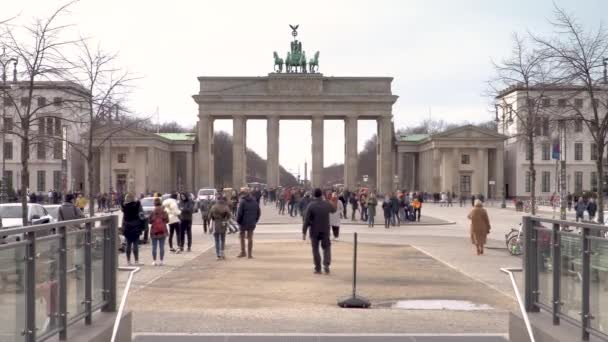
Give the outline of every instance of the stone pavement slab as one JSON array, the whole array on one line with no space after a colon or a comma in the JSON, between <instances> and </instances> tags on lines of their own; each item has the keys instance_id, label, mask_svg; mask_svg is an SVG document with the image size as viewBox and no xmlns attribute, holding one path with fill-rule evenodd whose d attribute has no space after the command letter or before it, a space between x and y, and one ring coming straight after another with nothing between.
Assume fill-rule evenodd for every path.
<instances>
[{"instance_id":1,"label":"stone pavement slab","mask_svg":"<svg viewBox=\"0 0 608 342\"><path fill-rule=\"evenodd\" d=\"M480 334L476 335L411 335L407 334L397 335L332 335L261 335L189 335L185 334L181 335L173 335L169 334L159 335L144 335L136 335L133 342L163 342L169 340L175 342L264 342L507 342L504 336L498 335L484 335Z\"/></svg>"},{"instance_id":2,"label":"stone pavement slab","mask_svg":"<svg viewBox=\"0 0 608 342\"><path fill-rule=\"evenodd\" d=\"M188 332L249 333L253 332L326 333L380 333L395 332L504 333L507 327L507 313L515 304L510 298L449 268L409 246L360 244L359 290L375 304L402 299L460 299L490 305L493 309L482 311L416 310L400 310L377 306L369 310L348 310L337 308L336 299L351 292L352 244L334 243L332 275L313 275L309 244L301 242L258 242L254 250L256 258L251 260L233 258L237 253L235 246L228 246L228 261L215 261L212 253L206 253L175 269L133 294L129 300L129 309L134 312L134 330L140 332Z\"/></svg>"}]
</instances>

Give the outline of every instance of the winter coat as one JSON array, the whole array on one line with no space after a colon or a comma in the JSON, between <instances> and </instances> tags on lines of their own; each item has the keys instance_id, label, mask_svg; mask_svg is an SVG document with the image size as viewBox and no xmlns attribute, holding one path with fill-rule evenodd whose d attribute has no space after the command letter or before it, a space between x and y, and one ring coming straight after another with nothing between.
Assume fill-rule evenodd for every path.
<instances>
[{"instance_id":1,"label":"winter coat","mask_svg":"<svg viewBox=\"0 0 608 342\"><path fill-rule=\"evenodd\" d=\"M300 212L304 214L311 200L310 197L306 197L306 196L302 198L299 204L299 206Z\"/></svg>"},{"instance_id":2,"label":"winter coat","mask_svg":"<svg viewBox=\"0 0 608 342\"><path fill-rule=\"evenodd\" d=\"M179 217L181 221L192 221L192 217L194 209L194 203L190 198L189 196L186 196L186 200L179 203L179 208L181 211L181 213Z\"/></svg>"},{"instance_id":3,"label":"winter coat","mask_svg":"<svg viewBox=\"0 0 608 342\"><path fill-rule=\"evenodd\" d=\"M392 209L390 201L383 201L382 206L383 211L384 215L384 217L390 217L392 214Z\"/></svg>"},{"instance_id":4,"label":"winter coat","mask_svg":"<svg viewBox=\"0 0 608 342\"><path fill-rule=\"evenodd\" d=\"M144 222L140 216L141 212L143 216L143 209L139 201L132 201L134 202L123 203L122 207L123 215L123 234L127 239L132 240L136 239L140 235L143 230L144 226Z\"/></svg>"},{"instance_id":5,"label":"winter coat","mask_svg":"<svg viewBox=\"0 0 608 342\"><path fill-rule=\"evenodd\" d=\"M487 212L483 207L479 206L475 206L468 215L467 217L471 220L470 231L471 242L476 245L483 245L486 243L486 239L491 229L489 218Z\"/></svg>"},{"instance_id":6,"label":"winter coat","mask_svg":"<svg viewBox=\"0 0 608 342\"><path fill-rule=\"evenodd\" d=\"M256 225L259 220L261 213L260 207L256 200L251 196L249 195L242 198L239 204L237 215L237 222L242 229L250 230L255 229Z\"/></svg>"},{"instance_id":7,"label":"winter coat","mask_svg":"<svg viewBox=\"0 0 608 342\"><path fill-rule=\"evenodd\" d=\"M227 223L231 216L231 212L229 207L224 200L220 200L215 204L211 208L209 214L213 221L213 225L214 233L218 233L221 234L226 233L227 229Z\"/></svg>"},{"instance_id":8,"label":"winter coat","mask_svg":"<svg viewBox=\"0 0 608 342\"><path fill-rule=\"evenodd\" d=\"M397 198L397 197L392 196L390 199L391 210L394 212L398 212L399 206L399 202Z\"/></svg>"},{"instance_id":9,"label":"winter coat","mask_svg":"<svg viewBox=\"0 0 608 342\"><path fill-rule=\"evenodd\" d=\"M575 206L576 216L581 217L583 217L584 213L587 209L587 205L582 201L581 202L577 202Z\"/></svg>"},{"instance_id":10,"label":"winter coat","mask_svg":"<svg viewBox=\"0 0 608 342\"><path fill-rule=\"evenodd\" d=\"M161 206L157 207L156 206L154 210L150 215L149 221L151 226L150 227L150 239L160 239L167 236L167 230L166 226L169 222L169 216L165 209ZM154 233L154 224L156 219L160 219L164 226L162 232L158 233Z\"/></svg>"},{"instance_id":11,"label":"winter coat","mask_svg":"<svg viewBox=\"0 0 608 342\"><path fill-rule=\"evenodd\" d=\"M597 204L594 202L589 202L587 206L587 210L589 214L590 217L594 217L597 211Z\"/></svg>"},{"instance_id":12,"label":"winter coat","mask_svg":"<svg viewBox=\"0 0 608 342\"><path fill-rule=\"evenodd\" d=\"M309 205L304 218L302 233L305 235L310 227L310 237L318 236L320 234L329 234L330 226L330 214L336 212L337 210L330 202L324 201L319 198L314 198Z\"/></svg>"},{"instance_id":13,"label":"winter coat","mask_svg":"<svg viewBox=\"0 0 608 342\"><path fill-rule=\"evenodd\" d=\"M377 216L376 215L376 211L378 203L378 200L375 198L369 198L367 201L367 205L368 209L367 210L368 216L373 217Z\"/></svg>"},{"instance_id":14,"label":"winter coat","mask_svg":"<svg viewBox=\"0 0 608 342\"><path fill-rule=\"evenodd\" d=\"M168 222L169 224L178 223L181 212L178 207L178 204L176 200L172 198L168 198L162 202L162 205L168 216L169 221Z\"/></svg>"},{"instance_id":15,"label":"winter coat","mask_svg":"<svg viewBox=\"0 0 608 342\"><path fill-rule=\"evenodd\" d=\"M344 208L342 202L338 200L336 203L337 207L335 212L330 213L330 226L337 226L339 227L341 222L340 215L342 215Z\"/></svg>"},{"instance_id":16,"label":"winter coat","mask_svg":"<svg viewBox=\"0 0 608 342\"><path fill-rule=\"evenodd\" d=\"M65 221L78 219L84 217L84 215L81 210L76 207L73 203L69 202L65 202L59 207L58 212L58 221Z\"/></svg>"}]
</instances>

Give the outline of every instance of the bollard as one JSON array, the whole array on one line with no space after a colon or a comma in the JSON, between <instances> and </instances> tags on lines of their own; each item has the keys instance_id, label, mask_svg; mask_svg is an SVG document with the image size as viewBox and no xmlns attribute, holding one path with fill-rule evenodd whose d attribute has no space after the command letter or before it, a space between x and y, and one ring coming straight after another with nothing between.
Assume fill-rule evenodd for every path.
<instances>
[{"instance_id":1,"label":"bollard","mask_svg":"<svg viewBox=\"0 0 608 342\"><path fill-rule=\"evenodd\" d=\"M356 294L357 278L357 249L358 245L357 234L355 231L354 236L353 263L353 272L352 291L352 295L338 301L338 306L345 308L368 308L372 305L369 300Z\"/></svg>"}]
</instances>

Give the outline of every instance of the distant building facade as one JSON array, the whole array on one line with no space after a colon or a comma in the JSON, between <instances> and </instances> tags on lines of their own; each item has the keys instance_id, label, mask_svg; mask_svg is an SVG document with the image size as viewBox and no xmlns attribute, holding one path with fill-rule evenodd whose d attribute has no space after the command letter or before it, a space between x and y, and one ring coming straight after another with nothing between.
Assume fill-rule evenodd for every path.
<instances>
[{"instance_id":1,"label":"distant building facade","mask_svg":"<svg viewBox=\"0 0 608 342\"><path fill-rule=\"evenodd\" d=\"M502 91L496 99L497 105L498 131L509 137L505 142L505 162L506 174L505 185L508 197L529 197L531 193L531 179L529 169L531 155L527 150L528 142L524 135L525 127L517 117L525 117L528 98L534 107L537 118L534 129L535 138L534 145L534 159L536 174L536 197L549 197L554 193L559 193L559 170L557 166L559 154L559 135L558 122L563 121L565 132L566 181L566 191L573 193L581 193L585 191L597 191L598 176L596 170L597 155L594 141L586 125L577 113L582 113L585 117L593 115L592 102L581 88L573 87L548 87L528 89L520 87L512 87Z\"/></svg>"},{"instance_id":2,"label":"distant building facade","mask_svg":"<svg viewBox=\"0 0 608 342\"><path fill-rule=\"evenodd\" d=\"M19 135L21 131L21 125L19 113L23 113L27 105L31 102L30 138L33 143L28 146L30 151L29 164L29 192L45 193L52 189L61 192L81 189L83 185L83 157L71 149L65 141L79 143L82 132L81 116L84 112L82 104L88 95L87 90L71 82L35 82L32 99L28 100L28 85L24 82L9 82L6 91L1 93L2 105L2 110L5 116L3 126L7 132L4 145L0 152L0 158L5 157L6 167L7 186L17 191L22 186L22 157L23 142Z\"/></svg>"},{"instance_id":3,"label":"distant building facade","mask_svg":"<svg viewBox=\"0 0 608 342\"><path fill-rule=\"evenodd\" d=\"M395 178L396 188L405 189L411 191L423 191L431 193L450 192L467 196L481 194L486 198L502 199L503 191L504 169L504 141L506 137L494 131L470 125L466 125L432 135L426 134L396 135L395 140L396 171Z\"/></svg>"}]
</instances>

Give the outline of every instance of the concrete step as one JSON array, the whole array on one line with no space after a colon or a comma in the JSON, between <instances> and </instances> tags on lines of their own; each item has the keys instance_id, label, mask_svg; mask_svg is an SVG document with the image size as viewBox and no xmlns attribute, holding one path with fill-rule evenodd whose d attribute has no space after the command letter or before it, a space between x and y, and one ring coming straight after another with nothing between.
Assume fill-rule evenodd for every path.
<instances>
[{"instance_id":1,"label":"concrete step","mask_svg":"<svg viewBox=\"0 0 608 342\"><path fill-rule=\"evenodd\" d=\"M215 335L211 334L169 334L139 333L134 335L133 342L162 342L166 341L177 342L290 342L508 342L504 335L490 334L474 334L470 335L464 334L380 334L376 335L370 334L332 334L322 335L308 334L304 335L292 334L257 334L253 335L241 334L219 334Z\"/></svg>"}]
</instances>

